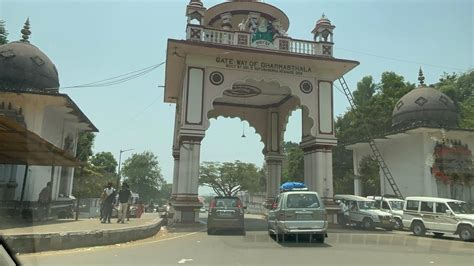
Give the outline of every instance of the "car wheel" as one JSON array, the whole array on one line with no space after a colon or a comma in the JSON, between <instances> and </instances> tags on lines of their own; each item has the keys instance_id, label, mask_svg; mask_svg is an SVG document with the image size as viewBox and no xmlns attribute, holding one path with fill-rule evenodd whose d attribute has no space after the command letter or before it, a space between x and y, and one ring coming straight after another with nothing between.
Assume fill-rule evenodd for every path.
<instances>
[{"instance_id":1,"label":"car wheel","mask_svg":"<svg viewBox=\"0 0 474 266\"><path fill-rule=\"evenodd\" d=\"M368 218L364 218L363 221L363 228L367 230L369 230L373 229L374 226L373 223L372 219Z\"/></svg>"},{"instance_id":2,"label":"car wheel","mask_svg":"<svg viewBox=\"0 0 474 266\"><path fill-rule=\"evenodd\" d=\"M465 225L463 226L462 226L459 232L459 236L461 240L466 241L471 241L469 240L473 239L474 234L473 229L472 227Z\"/></svg>"},{"instance_id":3,"label":"car wheel","mask_svg":"<svg viewBox=\"0 0 474 266\"><path fill-rule=\"evenodd\" d=\"M435 238L441 238L444 234L445 233L433 233Z\"/></svg>"},{"instance_id":4,"label":"car wheel","mask_svg":"<svg viewBox=\"0 0 474 266\"><path fill-rule=\"evenodd\" d=\"M397 218L395 218L395 222L394 229L397 230L403 230L403 224L401 219Z\"/></svg>"},{"instance_id":5,"label":"car wheel","mask_svg":"<svg viewBox=\"0 0 474 266\"><path fill-rule=\"evenodd\" d=\"M414 235L419 236L424 236L426 234L426 230L425 227L422 222L418 221L417 221L413 223L412 227L412 231Z\"/></svg>"}]
</instances>

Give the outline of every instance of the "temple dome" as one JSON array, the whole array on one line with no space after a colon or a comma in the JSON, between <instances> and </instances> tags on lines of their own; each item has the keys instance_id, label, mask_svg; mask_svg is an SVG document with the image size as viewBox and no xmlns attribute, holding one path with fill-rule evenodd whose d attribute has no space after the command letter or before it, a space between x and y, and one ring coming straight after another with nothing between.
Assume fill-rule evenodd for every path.
<instances>
[{"instance_id":1,"label":"temple dome","mask_svg":"<svg viewBox=\"0 0 474 266\"><path fill-rule=\"evenodd\" d=\"M249 14L254 13L259 13L263 17L269 21L279 21L283 30L288 31L289 25L289 19L283 11L272 5L255 0L230 0L207 9L203 25L211 27L220 28L222 19L221 15L229 13L233 15L232 22L232 29L239 29L238 24L248 18Z\"/></svg>"},{"instance_id":2,"label":"temple dome","mask_svg":"<svg viewBox=\"0 0 474 266\"><path fill-rule=\"evenodd\" d=\"M417 125L439 127L458 127L459 117L455 104L448 96L436 89L424 86L422 83L419 87L411 91L402 97L396 104L392 114L392 127L395 129L405 128Z\"/></svg>"},{"instance_id":3,"label":"temple dome","mask_svg":"<svg viewBox=\"0 0 474 266\"><path fill-rule=\"evenodd\" d=\"M59 87L59 81L57 69L48 56L35 46L29 43L28 39L30 33L28 20L22 32L24 38L20 41L15 41L0 46L0 89L21 90L38 90L42 91L57 90Z\"/></svg>"}]
</instances>

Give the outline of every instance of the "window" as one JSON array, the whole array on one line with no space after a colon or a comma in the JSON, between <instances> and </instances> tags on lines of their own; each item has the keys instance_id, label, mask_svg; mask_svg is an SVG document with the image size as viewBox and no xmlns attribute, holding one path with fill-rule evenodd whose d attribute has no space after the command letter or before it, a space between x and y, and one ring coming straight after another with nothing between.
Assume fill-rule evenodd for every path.
<instances>
[{"instance_id":1,"label":"window","mask_svg":"<svg viewBox=\"0 0 474 266\"><path fill-rule=\"evenodd\" d=\"M447 211L448 209L445 203L436 203L436 213L446 213L446 209Z\"/></svg>"},{"instance_id":2,"label":"window","mask_svg":"<svg viewBox=\"0 0 474 266\"><path fill-rule=\"evenodd\" d=\"M416 201L408 200L406 204L406 210L409 210L418 211L419 201Z\"/></svg>"},{"instance_id":3,"label":"window","mask_svg":"<svg viewBox=\"0 0 474 266\"><path fill-rule=\"evenodd\" d=\"M382 209L390 210L390 208L388 202L384 201L382 203Z\"/></svg>"},{"instance_id":4,"label":"window","mask_svg":"<svg viewBox=\"0 0 474 266\"><path fill-rule=\"evenodd\" d=\"M238 203L237 204L238 199L236 198L216 198L216 207L219 208L225 208L236 207Z\"/></svg>"},{"instance_id":5,"label":"window","mask_svg":"<svg viewBox=\"0 0 474 266\"><path fill-rule=\"evenodd\" d=\"M421 202L421 206L420 211L423 212L433 212L434 203L432 202Z\"/></svg>"},{"instance_id":6,"label":"window","mask_svg":"<svg viewBox=\"0 0 474 266\"><path fill-rule=\"evenodd\" d=\"M317 196L314 194L289 194L287 200L287 207L290 208L319 208L320 205Z\"/></svg>"}]
</instances>

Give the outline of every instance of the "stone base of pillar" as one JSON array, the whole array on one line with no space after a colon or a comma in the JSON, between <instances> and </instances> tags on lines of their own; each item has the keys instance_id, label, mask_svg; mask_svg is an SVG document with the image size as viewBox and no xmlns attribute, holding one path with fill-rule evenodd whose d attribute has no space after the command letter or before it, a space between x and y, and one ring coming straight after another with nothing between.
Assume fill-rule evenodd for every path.
<instances>
[{"instance_id":1,"label":"stone base of pillar","mask_svg":"<svg viewBox=\"0 0 474 266\"><path fill-rule=\"evenodd\" d=\"M170 203L172 207L174 212L173 217L174 222L179 223L199 223L199 217L200 209L203 205L198 199L197 197L185 196L187 197L175 196L174 198L170 199Z\"/></svg>"},{"instance_id":2,"label":"stone base of pillar","mask_svg":"<svg viewBox=\"0 0 474 266\"><path fill-rule=\"evenodd\" d=\"M337 217L341 210L341 208L334 202L332 198L327 198L323 199L326 208L327 216L327 220L330 225L334 225L338 224L338 220Z\"/></svg>"}]
</instances>

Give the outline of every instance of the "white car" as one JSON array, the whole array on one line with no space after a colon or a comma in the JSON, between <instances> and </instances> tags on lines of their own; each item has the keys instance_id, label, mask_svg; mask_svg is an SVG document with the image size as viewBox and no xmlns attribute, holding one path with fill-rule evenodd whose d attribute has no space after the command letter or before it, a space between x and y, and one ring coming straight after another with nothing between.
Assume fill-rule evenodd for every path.
<instances>
[{"instance_id":1,"label":"white car","mask_svg":"<svg viewBox=\"0 0 474 266\"><path fill-rule=\"evenodd\" d=\"M412 231L414 235L423 236L428 232L432 233L437 237L442 237L445 233L459 235L460 239L467 241L474 239L474 210L465 202L457 200L431 197L408 197L405 199L403 221L404 227L408 228Z\"/></svg>"},{"instance_id":2,"label":"white car","mask_svg":"<svg viewBox=\"0 0 474 266\"><path fill-rule=\"evenodd\" d=\"M368 199L363 197L352 195L335 195L333 199L337 202L343 202L349 209L350 225L355 225L363 228L369 230L379 227L389 231L394 229L395 223L393 215L385 211L380 210L376 205L375 200Z\"/></svg>"},{"instance_id":3,"label":"white car","mask_svg":"<svg viewBox=\"0 0 474 266\"><path fill-rule=\"evenodd\" d=\"M394 198L378 196L367 196L368 199L372 199L376 201L376 206L383 211L385 211L393 215L394 221L394 229L399 230L403 230L403 225L402 221L403 217L403 212L404 200L398 199L399 198Z\"/></svg>"}]
</instances>

